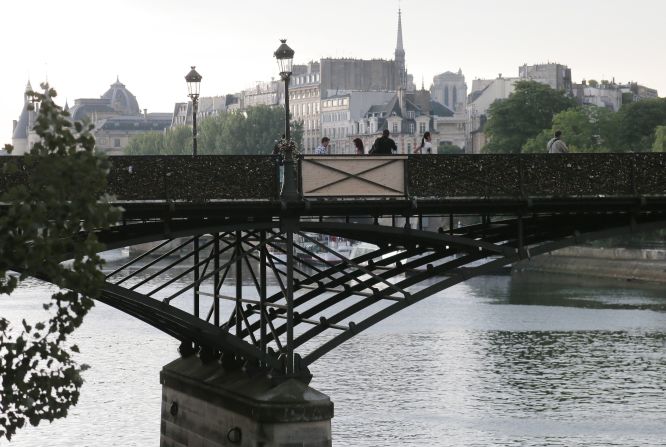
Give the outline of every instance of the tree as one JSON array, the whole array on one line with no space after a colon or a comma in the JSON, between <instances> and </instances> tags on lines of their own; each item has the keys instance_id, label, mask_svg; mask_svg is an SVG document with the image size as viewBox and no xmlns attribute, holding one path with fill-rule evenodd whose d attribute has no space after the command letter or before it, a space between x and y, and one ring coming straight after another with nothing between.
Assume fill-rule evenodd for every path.
<instances>
[{"instance_id":1,"label":"tree","mask_svg":"<svg viewBox=\"0 0 666 447\"><path fill-rule=\"evenodd\" d=\"M652 148L652 152L666 152L666 126L658 126L655 131L655 141Z\"/></svg>"},{"instance_id":2,"label":"tree","mask_svg":"<svg viewBox=\"0 0 666 447\"><path fill-rule=\"evenodd\" d=\"M439 141L437 153L442 154L463 154L464 150L458 146L451 143L452 142L446 141L441 141L440 143Z\"/></svg>"},{"instance_id":3,"label":"tree","mask_svg":"<svg viewBox=\"0 0 666 447\"><path fill-rule=\"evenodd\" d=\"M637 151L650 151L655 143L655 132L658 126L662 126L666 125L666 98L657 98L653 99L646 99L623 105L619 112L620 118L618 126L618 144L626 150Z\"/></svg>"},{"instance_id":4,"label":"tree","mask_svg":"<svg viewBox=\"0 0 666 447\"><path fill-rule=\"evenodd\" d=\"M284 133L284 108L264 106L249 107L245 112L228 112L201 120L198 130L198 154L225 154L229 155L270 154L275 141ZM138 136L132 139L125 150L125 154L132 155L161 154L165 155L192 154L192 132L189 126L179 126L168 130L163 134L150 133ZM302 121L291 122L293 137L297 142L302 141L303 129Z\"/></svg>"},{"instance_id":5,"label":"tree","mask_svg":"<svg viewBox=\"0 0 666 447\"><path fill-rule=\"evenodd\" d=\"M515 84L515 90L507 99L495 101L488 110L488 121L485 128L489 141L483 151L493 153L518 153L528 140L535 137L543 130L551 127L553 116L562 111L576 106L574 99L565 96L564 92L555 90L546 85L531 81L520 81Z\"/></svg>"},{"instance_id":6,"label":"tree","mask_svg":"<svg viewBox=\"0 0 666 447\"><path fill-rule=\"evenodd\" d=\"M607 109L594 106L582 106L572 109L567 109L555 115L552 121L552 127L544 130L537 136L528 140L522 148L522 152L535 153L546 152L546 144L553 136L556 130L562 131L563 138L571 152L603 152L614 151L616 147L616 137L617 115Z\"/></svg>"},{"instance_id":7,"label":"tree","mask_svg":"<svg viewBox=\"0 0 666 447\"><path fill-rule=\"evenodd\" d=\"M100 269L103 260L96 254L103 249L93 230L108 227L120 214L101 198L105 190L108 165L105 159L94 154L94 139L90 132L92 126L70 121L68 114L53 102L56 92L44 85L45 93L31 93L41 104L34 129L40 139L24 157L12 157L3 163L3 175L23 179L1 194L0 201L6 205L0 215L0 293L10 294L27 277L45 278L60 288L44 306L50 315L48 320L34 323L23 320L19 328L0 316L0 376L2 380L0 391L0 436L9 439L27 423L37 425L42 421L64 417L71 406L77 403L82 382L81 373L87 367L77 363L71 356L79 348L67 345L67 336L79 327L105 279ZM67 258L72 259L71 264L61 264Z\"/></svg>"},{"instance_id":8,"label":"tree","mask_svg":"<svg viewBox=\"0 0 666 447\"><path fill-rule=\"evenodd\" d=\"M124 150L125 155L185 155L192 154L192 129L186 126L178 126L173 128L167 129L164 133L156 132L150 132L133 137L127 146Z\"/></svg>"},{"instance_id":9,"label":"tree","mask_svg":"<svg viewBox=\"0 0 666 447\"><path fill-rule=\"evenodd\" d=\"M292 120L290 123L290 127L291 137L296 144L298 148L302 148L303 142L304 128L304 124L303 120Z\"/></svg>"}]
</instances>

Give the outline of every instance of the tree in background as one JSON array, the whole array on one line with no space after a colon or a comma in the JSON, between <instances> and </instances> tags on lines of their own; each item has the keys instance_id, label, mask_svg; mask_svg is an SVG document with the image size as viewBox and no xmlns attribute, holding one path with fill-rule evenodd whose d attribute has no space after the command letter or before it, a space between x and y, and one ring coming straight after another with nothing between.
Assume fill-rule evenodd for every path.
<instances>
[{"instance_id":1,"label":"tree in background","mask_svg":"<svg viewBox=\"0 0 666 447\"><path fill-rule=\"evenodd\" d=\"M67 344L67 336L80 326L105 280L100 268L103 260L96 254L103 249L93 230L106 228L117 220L120 214L103 199L108 168L107 160L94 154L94 139L90 132L92 126L70 121L69 114L53 102L56 92L44 84L45 94L30 93L41 104L34 129L40 139L24 157L4 157L2 165L3 175L18 180L10 182L12 186L1 194L0 199L6 206L0 218L0 293L9 294L27 277L45 278L60 288L52 297L52 301L43 305L49 319L39 322L22 321L18 326L0 316L0 436L9 439L27 423L34 425L66 416L69 408L77 403L83 380L81 374L87 365L79 365L72 356L79 348ZM71 263L63 264L65 259L71 259Z\"/></svg>"},{"instance_id":2,"label":"tree in background","mask_svg":"<svg viewBox=\"0 0 666 447\"><path fill-rule=\"evenodd\" d=\"M463 154L464 150L458 146L451 143L447 141L443 141L438 144L437 153L440 154Z\"/></svg>"},{"instance_id":3,"label":"tree in background","mask_svg":"<svg viewBox=\"0 0 666 447\"><path fill-rule=\"evenodd\" d=\"M173 128L167 129L164 133L158 132L150 132L133 137L123 152L128 155L192 155L192 128L185 126L178 126Z\"/></svg>"},{"instance_id":4,"label":"tree in background","mask_svg":"<svg viewBox=\"0 0 666 447\"><path fill-rule=\"evenodd\" d=\"M285 115L284 108L264 106L249 107L245 112L236 112L224 113L201 120L198 129L198 154L236 155L270 154L275 143L284 132L284 123ZM192 154L192 132L189 126L180 126L169 129L165 134L150 133L133 138L124 152L129 155L167 155ZM300 147L302 142L303 130L303 121L291 122L292 137Z\"/></svg>"},{"instance_id":5,"label":"tree in background","mask_svg":"<svg viewBox=\"0 0 666 447\"><path fill-rule=\"evenodd\" d=\"M618 133L618 145L624 149L638 152L651 151L655 142L655 134L657 127L666 125L666 98L658 98L642 100L623 105L619 112Z\"/></svg>"},{"instance_id":6,"label":"tree in background","mask_svg":"<svg viewBox=\"0 0 666 447\"><path fill-rule=\"evenodd\" d=\"M655 131L655 141L652 148L652 152L666 152L666 125L662 126L658 126Z\"/></svg>"},{"instance_id":7,"label":"tree in background","mask_svg":"<svg viewBox=\"0 0 666 447\"><path fill-rule=\"evenodd\" d=\"M552 126L544 130L535 137L527 141L521 151L528 153L542 153L547 152L546 146L548 141L553 137L556 130L561 130L563 139L571 152L606 152L618 150L616 132L618 116L610 110L594 106L583 106L565 110L553 116Z\"/></svg>"},{"instance_id":8,"label":"tree in background","mask_svg":"<svg viewBox=\"0 0 666 447\"><path fill-rule=\"evenodd\" d=\"M553 116L561 111L577 106L572 98L567 97L564 92L555 90L548 86L534 81L520 81L515 84L515 90L507 99L495 101L488 110L488 120L485 130L489 140L483 152L496 153L519 153L524 145L530 138L534 138L542 131L551 127Z\"/></svg>"}]
</instances>

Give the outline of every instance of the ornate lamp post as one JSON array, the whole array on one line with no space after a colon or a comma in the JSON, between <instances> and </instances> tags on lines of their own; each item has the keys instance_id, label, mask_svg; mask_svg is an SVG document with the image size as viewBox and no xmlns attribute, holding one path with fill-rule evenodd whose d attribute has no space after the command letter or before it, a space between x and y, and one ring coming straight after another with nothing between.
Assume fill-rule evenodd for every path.
<instances>
[{"instance_id":1,"label":"ornate lamp post","mask_svg":"<svg viewBox=\"0 0 666 447\"><path fill-rule=\"evenodd\" d=\"M293 151L295 147L290 137L290 119L289 96L289 85L293 62L294 52L286 43L286 39L281 39L281 44L274 54L277 60L280 72L280 76L284 83L285 113L285 141L281 143L280 149L284 155L284 181L281 194L281 197L286 200L297 200L298 196L294 171L294 164Z\"/></svg>"},{"instance_id":2,"label":"ornate lamp post","mask_svg":"<svg viewBox=\"0 0 666 447\"><path fill-rule=\"evenodd\" d=\"M193 156L197 156L197 121L198 101L200 89L200 84L202 77L195 69L195 66L191 66L191 70L185 77L188 88L188 95L192 101L193 139Z\"/></svg>"}]
</instances>

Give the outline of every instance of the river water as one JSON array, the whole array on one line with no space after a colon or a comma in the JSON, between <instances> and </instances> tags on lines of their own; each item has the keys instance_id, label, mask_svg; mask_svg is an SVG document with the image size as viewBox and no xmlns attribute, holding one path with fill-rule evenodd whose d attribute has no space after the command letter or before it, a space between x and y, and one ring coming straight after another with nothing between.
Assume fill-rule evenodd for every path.
<instances>
[{"instance_id":1,"label":"river water","mask_svg":"<svg viewBox=\"0 0 666 447\"><path fill-rule=\"evenodd\" d=\"M314 377L311 386L329 395L335 404L334 446L666 446L666 293L663 288L567 279L563 276L529 275L477 277L432 297L383 322L331 352L312 366ZM80 401L67 418L20 431L9 445L17 447L66 446L159 446L161 388L158 375L162 366L177 357L177 342L149 326L103 304L97 304L73 339L81 348L81 361L89 365ZM31 280L12 296L0 298L0 312L20 325L20 318L31 320L41 317L41 303L49 299L50 287Z\"/></svg>"}]
</instances>

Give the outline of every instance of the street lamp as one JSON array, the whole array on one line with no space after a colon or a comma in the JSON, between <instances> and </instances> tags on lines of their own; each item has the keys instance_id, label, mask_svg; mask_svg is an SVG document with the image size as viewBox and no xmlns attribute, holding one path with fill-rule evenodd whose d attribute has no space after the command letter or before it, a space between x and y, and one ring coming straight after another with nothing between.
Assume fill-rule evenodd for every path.
<instances>
[{"instance_id":1,"label":"street lamp","mask_svg":"<svg viewBox=\"0 0 666 447\"><path fill-rule=\"evenodd\" d=\"M197 122L196 120L198 108L198 101L200 89L200 84L202 77L195 69L195 66L191 66L191 70L185 77L188 88L188 95L192 101L192 110L193 132L193 156L197 156Z\"/></svg>"},{"instance_id":2,"label":"street lamp","mask_svg":"<svg viewBox=\"0 0 666 447\"><path fill-rule=\"evenodd\" d=\"M286 39L281 39L281 44L278 49L273 53L277 60L280 72L280 76L284 83L285 119L285 141L282 150L284 154L284 181L281 194L282 198L288 200L296 200L298 197L294 172L293 145L291 141L290 134L289 82L292 73L292 67L294 52L286 43Z\"/></svg>"}]
</instances>

